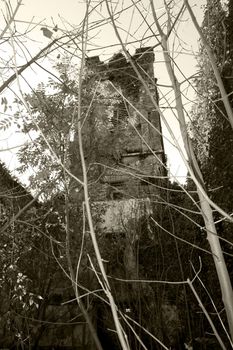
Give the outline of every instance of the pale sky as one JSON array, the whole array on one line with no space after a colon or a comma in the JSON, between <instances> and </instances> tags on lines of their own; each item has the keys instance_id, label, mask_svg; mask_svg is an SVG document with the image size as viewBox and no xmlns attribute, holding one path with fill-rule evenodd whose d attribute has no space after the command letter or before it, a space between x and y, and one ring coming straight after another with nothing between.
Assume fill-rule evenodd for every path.
<instances>
[{"instance_id":1,"label":"pale sky","mask_svg":"<svg viewBox=\"0 0 233 350\"><path fill-rule=\"evenodd\" d=\"M73 0L24 0L22 5L16 17L16 25L20 32L28 27L31 31L27 34L29 39L25 42L28 52L26 54L28 58L36 53L42 48L48 44L50 39L44 37L40 28L45 27L52 29L56 24L60 30L56 35L60 35L63 30L69 30L78 29L83 18L85 10L85 1ZM182 45L185 50L184 54L180 55L177 60L183 72L186 76L192 75L195 71L195 61L190 50L197 51L197 35L191 22L186 14L179 28L179 35L183 41ZM106 25L91 33L93 46L88 48L93 50L89 52L90 57L99 54L102 60L107 60L115 52L119 51L120 46L109 47L104 49L104 47L118 43L113 30L109 25ZM123 15L119 18L117 23L119 27L124 28L121 32L123 40L128 42L141 37L142 35L149 36L151 32L146 32L142 25L143 20L141 16L134 11L134 13ZM15 166L15 153L17 149L15 148L9 152L1 151L9 147L14 147L24 142L21 135L13 130L7 130L9 131L0 133L0 156L12 170ZM176 175L182 176L186 173L185 168L180 159L177 152L165 141L165 150L168 156L168 163L171 168L171 172ZM158 79L158 83L162 85L168 85L169 81L162 59L160 49L155 49L155 75ZM47 80L47 75L42 71L35 68L33 70L29 69L23 76L34 86L42 80ZM190 1L191 5L198 4L193 8L200 21L203 10L200 7L207 2L203 0L195 1ZM101 13L93 12L90 22L103 19L106 12L102 4ZM178 127L171 113L167 111L166 116L171 122L173 130L179 135L178 131ZM158 16L162 12L163 0L155 1ZM139 44L135 43L127 47L132 55ZM145 46L156 45L155 39L151 39L145 42ZM17 63L25 62L23 53ZM49 62L45 60L41 63L49 68ZM131 0L124 0L125 6L132 3ZM11 4L13 8L17 0L12 0ZM131 37L126 32L134 33ZM150 2L142 0L146 5ZM184 91L190 96L191 92ZM163 133L167 136L166 129ZM168 91L163 89L163 93ZM152 19L148 17L148 21ZM34 25L38 22L38 26Z\"/></svg>"}]
</instances>

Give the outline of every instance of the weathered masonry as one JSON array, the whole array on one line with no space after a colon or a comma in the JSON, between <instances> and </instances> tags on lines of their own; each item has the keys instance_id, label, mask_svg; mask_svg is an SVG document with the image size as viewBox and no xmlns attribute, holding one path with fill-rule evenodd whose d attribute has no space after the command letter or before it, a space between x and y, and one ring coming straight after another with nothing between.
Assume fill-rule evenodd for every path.
<instances>
[{"instance_id":1,"label":"weathered masonry","mask_svg":"<svg viewBox=\"0 0 233 350\"><path fill-rule=\"evenodd\" d=\"M100 209L105 207L106 211L104 217L99 223L99 228L103 229L108 232L115 231L122 231L128 219L135 218L150 212L150 201L156 194L156 187L166 175L165 166L165 158L160 117L155 104L158 104L157 80L154 76L154 57L153 48L147 47L137 49L132 59L136 68L141 76L150 92L149 95L148 91L140 81L135 71L125 57L121 53L117 54L106 64L102 63L98 56L87 58L87 67L92 70L93 74L99 74L101 80L108 81L108 85L109 89L115 89L118 93L118 99L117 103L113 104L110 117L112 124L112 135L118 133L120 138L126 138L122 142L123 146L119 149L116 162L110 166L107 164L99 180L99 190L94 199L96 207ZM96 113L101 113L103 107L100 102ZM152 97L156 103L153 103Z\"/></svg>"}]
</instances>

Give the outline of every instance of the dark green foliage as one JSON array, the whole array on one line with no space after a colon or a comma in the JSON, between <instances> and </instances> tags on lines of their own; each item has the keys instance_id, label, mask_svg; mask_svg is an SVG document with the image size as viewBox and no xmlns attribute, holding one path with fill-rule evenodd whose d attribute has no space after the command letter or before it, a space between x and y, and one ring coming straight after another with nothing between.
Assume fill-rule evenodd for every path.
<instances>
[{"instance_id":1,"label":"dark green foliage","mask_svg":"<svg viewBox=\"0 0 233 350\"><path fill-rule=\"evenodd\" d=\"M199 62L200 76L196 83L197 91L197 108L195 111L193 119L193 126L194 136L193 141L209 195L211 199L227 212L231 214L233 210L233 184L232 180L233 176L233 131L228 120L212 68L204 47L202 45L199 56ZM205 14L202 29L212 50L227 93L232 107L233 107L232 91L233 87L232 80L232 57L233 48L232 25L232 1L228 1L228 8L223 8L220 1L208 1L205 10ZM232 225L221 217L218 213L214 212L214 217L217 223L216 225L217 231L220 237L225 239L226 241L221 240L221 245L223 249L229 273L233 282L232 267ZM217 284L215 276L213 273L211 261L206 257L204 261L205 263L206 275L203 281L209 290L213 289ZM221 294L219 288L215 288L215 304L221 309Z\"/></svg>"},{"instance_id":2,"label":"dark green foliage","mask_svg":"<svg viewBox=\"0 0 233 350\"><path fill-rule=\"evenodd\" d=\"M200 79L197 83L198 99L199 104L194 116L193 120L195 139L194 143L198 157L209 193L210 197L222 208L230 214L233 210L233 193L232 189L233 184L232 180L233 176L233 131L227 118L223 103L220 98L220 95L212 69L204 48L205 47L201 47L199 62L200 70ZM210 46L215 55L216 61L223 80L226 91L229 95L229 101L233 107L232 90L233 86L232 81L232 54L233 50L232 29L232 2L229 0L229 12L224 11L219 1L208 1L203 24L203 30ZM228 223L224 221L218 227L219 234L227 239L232 240L232 233ZM217 215L215 219L220 219ZM231 249L231 245L226 250Z\"/></svg>"},{"instance_id":3,"label":"dark green foliage","mask_svg":"<svg viewBox=\"0 0 233 350\"><path fill-rule=\"evenodd\" d=\"M1 326L0 344L4 347L18 341L25 330L26 323L24 317L33 314L39 303L41 298L37 288L33 290L32 281L28 273L22 268L21 263L22 259L29 259L27 265L30 260L29 258L33 243L38 234L35 230L38 218L36 214L37 203L33 207L23 212L23 219L20 217L11 223L12 217L16 214L28 203L32 200L32 197L16 180L15 181L1 164L0 170L1 176L1 184L0 205L1 211L0 252L0 263L1 267L0 280L1 299L2 301L0 310Z\"/></svg>"},{"instance_id":4,"label":"dark green foliage","mask_svg":"<svg viewBox=\"0 0 233 350\"><path fill-rule=\"evenodd\" d=\"M0 205L1 212L0 251L0 263L1 267L0 278L0 295L2 300L0 310L0 346L4 348L23 345L27 349L30 343L35 346L54 326L57 322L65 323L56 329L58 335L60 331L60 338L57 336L58 341L62 336L61 331L71 327L64 327L64 324L76 315L74 305L60 306L62 302L73 298L73 290L70 281L65 277L61 267L67 271L66 248L66 236L64 230L64 200L57 199L46 204L36 202L19 216L16 220L12 221L13 216L25 207L33 198L20 184L9 175L5 168L0 166L1 184ZM56 298L56 293L62 298L56 307L53 306ZM11 225L6 225L11 221Z\"/></svg>"}]
</instances>

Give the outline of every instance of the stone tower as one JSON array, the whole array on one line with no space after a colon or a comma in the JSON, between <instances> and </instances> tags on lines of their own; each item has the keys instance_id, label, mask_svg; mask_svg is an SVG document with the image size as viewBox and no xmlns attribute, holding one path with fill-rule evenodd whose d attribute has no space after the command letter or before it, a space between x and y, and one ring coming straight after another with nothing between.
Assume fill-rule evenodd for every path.
<instances>
[{"instance_id":1,"label":"stone tower","mask_svg":"<svg viewBox=\"0 0 233 350\"><path fill-rule=\"evenodd\" d=\"M87 58L87 67L99 81L104 82L105 89L110 91L109 96L114 98L109 106L99 101L94 112L101 117L105 111L109 110L109 125L111 132L112 141L115 151L112 157L102 163L101 170L96 181L89 185L97 238L108 275L124 280L135 280L144 279L142 273L142 265L140 261L139 248L146 236L153 242L156 238L155 229L151 224L150 216L160 209L156 204L157 199L160 198L160 186L166 183L166 165L162 135L160 116L156 108L159 101L156 80L154 76L154 56L153 47L138 48L129 62L122 53L115 54L107 63L101 62L98 56ZM121 283L115 278L110 280L111 290L119 307L126 312L131 312L131 305L137 305L139 299L150 301L155 294L150 286L136 283ZM110 333L106 330L115 326L108 323L112 316L106 310L98 306L98 301L96 307L97 320L103 319L101 329L97 326L97 331L101 338L111 340ZM143 84L135 71L135 66L145 84ZM133 68L131 62L135 63Z\"/></svg>"},{"instance_id":2,"label":"stone tower","mask_svg":"<svg viewBox=\"0 0 233 350\"><path fill-rule=\"evenodd\" d=\"M106 166L100 178L98 195L93 198L97 206L102 206L105 202L106 210L105 218L101 224L102 228L108 231L122 230L119 223L127 221L132 216L140 216L145 209L145 204L148 212L150 199L156 194L156 187L166 175L165 166L165 158L160 117L155 105L152 100L151 95L158 105L157 79L154 76L154 58L153 47L138 48L132 58L134 64L150 92L149 96L148 91L140 81L134 70L123 54L119 53L113 56L107 64L102 63L98 56L87 58L87 67L100 75L102 81L108 81L111 87L116 89L119 94L119 102L113 106L111 118L113 127L112 134L118 133L119 137L125 136L125 141L118 153L116 163L110 167ZM133 210L134 214L129 212Z\"/></svg>"}]
</instances>

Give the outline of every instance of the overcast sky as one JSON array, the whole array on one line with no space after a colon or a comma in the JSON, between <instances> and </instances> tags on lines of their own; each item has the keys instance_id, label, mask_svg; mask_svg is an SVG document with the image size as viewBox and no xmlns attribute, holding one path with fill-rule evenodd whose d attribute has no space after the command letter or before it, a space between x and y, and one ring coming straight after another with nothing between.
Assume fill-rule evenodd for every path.
<instances>
[{"instance_id":1,"label":"overcast sky","mask_svg":"<svg viewBox=\"0 0 233 350\"><path fill-rule=\"evenodd\" d=\"M79 27L84 15L85 9L85 1L73 0L24 0L16 18L17 20L16 26L21 30L25 29L27 25L25 22L30 22L30 28L32 29L28 35L30 39L26 43L28 51L28 57L35 54L49 42L48 38L44 37L40 27L46 27L51 29L56 25L60 28L59 32L53 35L57 35L61 34L62 30L71 30ZM187 15L179 27L179 35L182 40L184 51L180 56L176 57L181 69L186 76L189 76L195 72L195 67L196 63L192 54L196 52L198 47L197 40L197 34ZM108 25L99 29L92 34L94 37L89 40L94 44L88 47L90 57L99 53L102 60L107 60L112 54L120 49L120 46L107 47L118 43L112 28ZM142 17L134 11L134 13L123 15L119 18L117 23L121 30L122 40L129 42L143 35L148 35L142 25ZM172 172L182 177L185 173L185 168L182 164L176 151L165 141L165 146ZM0 151L9 147L14 147L24 142L22 136L13 130L10 130L5 133L0 133ZM169 84L169 80L166 73L162 59L160 48L155 49L155 75L158 79L159 84ZM42 80L48 79L46 74L39 69L33 69L24 74L25 78L30 80L31 84L36 84ZM10 152L0 152L1 157L12 170L15 166L15 157L16 147ZM207 1L201 0L195 1L193 0L189 2L194 5L194 9L198 19L201 21L203 10L201 7ZM94 21L104 17L106 13L105 9L103 5L99 13L94 12L90 21ZM178 127L171 113L167 112L167 116L172 122L172 128L178 133ZM154 1L157 11L158 17L162 10L163 0ZM128 50L133 54L137 44L127 45ZM146 46L155 45L155 38L145 41ZM131 0L124 0L125 6L132 3ZM12 0L12 8L17 1ZM135 35L129 36L128 30ZM38 22L38 27L32 24ZM24 60L23 54L19 60ZM48 64L46 60L41 64ZM190 94L189 90L184 92ZM167 136L166 130L164 130L165 135ZM150 2L147 0L145 4ZM166 93L163 89L162 93Z\"/></svg>"}]
</instances>

